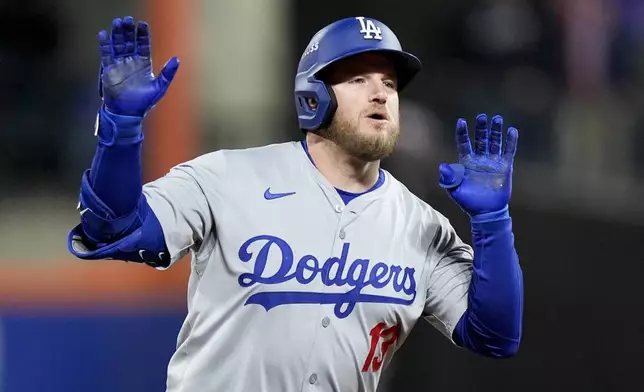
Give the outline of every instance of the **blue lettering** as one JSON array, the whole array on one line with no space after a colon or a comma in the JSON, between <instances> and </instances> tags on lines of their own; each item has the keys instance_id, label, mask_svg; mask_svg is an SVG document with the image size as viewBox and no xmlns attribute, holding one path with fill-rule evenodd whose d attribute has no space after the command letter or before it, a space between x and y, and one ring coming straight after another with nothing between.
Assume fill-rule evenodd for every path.
<instances>
[{"instance_id":1,"label":"blue lettering","mask_svg":"<svg viewBox=\"0 0 644 392\"><path fill-rule=\"evenodd\" d=\"M347 282L350 286L355 287L365 282L365 277L366 277L369 265L369 260L365 259L357 259L350 265L347 277ZM358 275L356 278L356 271L358 271Z\"/></svg>"},{"instance_id":2,"label":"blue lettering","mask_svg":"<svg viewBox=\"0 0 644 392\"><path fill-rule=\"evenodd\" d=\"M240 247L239 254L240 261L246 262L251 261L253 254L247 249L255 242L265 240L266 244L261 249L258 253L255 261L253 273L244 273L239 276L238 281L242 287L249 287L256 283L273 284L283 283L291 279L285 275L291 270L293 262L293 252L289 245L283 240L277 237L265 235L259 235L248 240ZM281 265L279 269L273 276L265 277L262 276L266 266L270 249L273 244L277 246L281 253Z\"/></svg>"},{"instance_id":3,"label":"blue lettering","mask_svg":"<svg viewBox=\"0 0 644 392\"><path fill-rule=\"evenodd\" d=\"M325 286L349 287L346 293L298 291L268 291L256 293L249 297L245 304L257 304L262 306L268 311L277 306L291 304L334 304L334 313L339 318L343 318L352 313L357 303L382 303L408 305L415 301L416 293L415 269L407 267L403 268L397 265L390 266L383 262L378 262L370 269L371 260L359 258L349 261L350 243L344 243L340 257L330 257L322 263L315 256L307 254L298 259L293 273L294 253L287 241L277 237L268 235L260 235L251 238L241 245L238 255L242 262L253 262L252 271L240 274L237 282L243 287L249 287L257 283L267 285L275 285L294 280L304 286L310 285L318 276ZM404 293L408 298L361 293L363 289L370 286L377 290L385 288L389 284L395 293ZM267 272L266 269L270 255L280 263L277 271L273 273ZM253 253L250 247L259 247Z\"/></svg>"},{"instance_id":4,"label":"blue lettering","mask_svg":"<svg viewBox=\"0 0 644 392\"><path fill-rule=\"evenodd\" d=\"M348 253L349 247L349 243L344 243L342 253L340 258L334 257L328 259L324 264L323 281L324 285L330 286L334 284L338 286L342 286L346 283L346 279L342 277L347 260ZM333 276L331 270L335 266L337 266L336 270L335 270Z\"/></svg>"},{"instance_id":5,"label":"blue lettering","mask_svg":"<svg viewBox=\"0 0 644 392\"><path fill-rule=\"evenodd\" d=\"M402 291L403 287L401 284L405 282L399 283L397 279L397 278L402 270L403 269L399 266L392 266L390 269L390 275L393 286L395 291L398 292ZM404 275L403 278L404 280Z\"/></svg>"},{"instance_id":6,"label":"blue lettering","mask_svg":"<svg viewBox=\"0 0 644 392\"><path fill-rule=\"evenodd\" d=\"M382 288L386 286L390 280L391 276L389 275L386 280L382 280L383 277L387 276L388 268L387 264L380 262L382 263L377 263L371 271L369 279L369 283L375 288Z\"/></svg>"},{"instance_id":7,"label":"blue lettering","mask_svg":"<svg viewBox=\"0 0 644 392\"><path fill-rule=\"evenodd\" d=\"M414 278L414 269L410 268L405 268L403 282L401 286L404 293L408 295L415 295L416 291L416 286ZM409 282L409 287L405 287L405 283Z\"/></svg>"},{"instance_id":8,"label":"blue lettering","mask_svg":"<svg viewBox=\"0 0 644 392\"><path fill-rule=\"evenodd\" d=\"M319 262L314 256L310 255L304 255L300 260L297 265L295 274L297 282L305 285L310 283L314 280L317 275L319 271ZM310 271L310 275L308 278L304 276L305 271Z\"/></svg>"}]
</instances>

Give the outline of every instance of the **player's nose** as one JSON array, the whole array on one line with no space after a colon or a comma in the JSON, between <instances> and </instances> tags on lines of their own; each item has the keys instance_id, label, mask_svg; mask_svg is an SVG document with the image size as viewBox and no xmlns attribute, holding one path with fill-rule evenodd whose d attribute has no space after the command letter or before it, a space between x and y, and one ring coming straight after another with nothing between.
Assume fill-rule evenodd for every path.
<instances>
[{"instance_id":1,"label":"player's nose","mask_svg":"<svg viewBox=\"0 0 644 392\"><path fill-rule=\"evenodd\" d=\"M371 84L372 85L370 93L370 102L373 102L381 104L386 104L388 97L388 93L383 83L378 80L373 80Z\"/></svg>"}]
</instances>

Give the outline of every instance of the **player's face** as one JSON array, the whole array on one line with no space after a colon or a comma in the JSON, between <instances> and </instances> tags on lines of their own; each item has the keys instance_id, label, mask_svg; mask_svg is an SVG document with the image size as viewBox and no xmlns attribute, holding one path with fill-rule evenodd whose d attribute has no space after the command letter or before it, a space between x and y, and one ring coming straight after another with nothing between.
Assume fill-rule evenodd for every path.
<instances>
[{"instance_id":1,"label":"player's face","mask_svg":"<svg viewBox=\"0 0 644 392\"><path fill-rule=\"evenodd\" d=\"M332 87L337 100L337 110L330 126L321 132L322 136L332 140L350 155L365 161L375 161L388 156L393 152L400 133L399 118L399 104L396 75L394 66L384 55L373 53L365 53L342 61L332 68L325 79Z\"/></svg>"}]
</instances>

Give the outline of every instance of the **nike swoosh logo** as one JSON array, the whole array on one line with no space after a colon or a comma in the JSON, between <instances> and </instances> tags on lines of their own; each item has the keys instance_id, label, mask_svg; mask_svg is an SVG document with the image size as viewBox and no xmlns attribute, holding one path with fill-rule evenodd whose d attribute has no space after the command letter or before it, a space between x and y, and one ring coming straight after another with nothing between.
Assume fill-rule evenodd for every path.
<instances>
[{"instance_id":1,"label":"nike swoosh logo","mask_svg":"<svg viewBox=\"0 0 644 392\"><path fill-rule=\"evenodd\" d=\"M271 193L270 188L271 187L267 188L264 194L264 198L267 200L271 200L281 198L292 195L293 195L297 192L279 193Z\"/></svg>"}]
</instances>

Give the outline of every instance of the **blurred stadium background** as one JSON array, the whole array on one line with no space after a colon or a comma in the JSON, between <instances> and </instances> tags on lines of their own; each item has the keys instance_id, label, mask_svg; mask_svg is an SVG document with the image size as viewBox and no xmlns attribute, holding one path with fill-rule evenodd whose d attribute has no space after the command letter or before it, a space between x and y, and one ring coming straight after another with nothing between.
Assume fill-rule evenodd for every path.
<instances>
[{"instance_id":1,"label":"blurred stadium background","mask_svg":"<svg viewBox=\"0 0 644 392\"><path fill-rule=\"evenodd\" d=\"M163 174L174 164L217 148L247 147L299 138L292 105L292 80L299 56L313 33L336 18L365 14L383 20L396 31L404 47L420 57L426 68L402 99L404 131L398 151L384 166L408 184L410 189L449 216L463 237L469 239L468 221L436 185L438 163L455 158L452 133L458 115L473 120L477 113L501 114L521 131L512 208L517 245L526 281L524 344L515 359L490 361L453 348L427 324L420 322L384 376L382 391L611 391L642 390L644 339L642 276L644 269L644 155L640 151L644 142L644 1L638 0L460 0L443 1L327 0L323 3L288 0L140 0L136 1L4 0L0 4L0 374L0 392L164 391L165 372L185 310L186 261L164 273L139 265L108 261L89 263L71 258L66 249L66 234L77 222L76 199L81 172L90 165L95 145L93 130L97 107L97 31L109 28L112 18L132 15L151 23L156 70L174 54L183 62L169 93L146 121L145 169L148 180Z\"/></svg>"}]
</instances>

